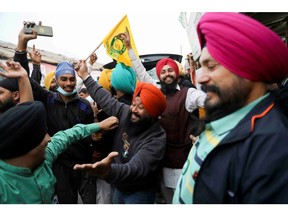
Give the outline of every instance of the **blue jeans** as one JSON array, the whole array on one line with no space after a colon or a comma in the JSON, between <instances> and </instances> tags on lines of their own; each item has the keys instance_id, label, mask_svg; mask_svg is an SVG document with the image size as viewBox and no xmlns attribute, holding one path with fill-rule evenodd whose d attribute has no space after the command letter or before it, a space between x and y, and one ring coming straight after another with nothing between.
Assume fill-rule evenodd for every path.
<instances>
[{"instance_id":1,"label":"blue jeans","mask_svg":"<svg viewBox=\"0 0 288 216\"><path fill-rule=\"evenodd\" d=\"M130 193L126 192L122 192L118 190L115 188L112 201L113 204L154 204L156 195L156 192L144 191L132 192Z\"/></svg>"}]
</instances>

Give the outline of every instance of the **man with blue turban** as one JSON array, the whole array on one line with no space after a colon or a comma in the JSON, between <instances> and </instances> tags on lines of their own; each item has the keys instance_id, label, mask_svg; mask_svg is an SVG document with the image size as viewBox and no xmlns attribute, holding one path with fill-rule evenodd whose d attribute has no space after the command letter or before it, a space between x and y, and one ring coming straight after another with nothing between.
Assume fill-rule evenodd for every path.
<instances>
[{"instance_id":1,"label":"man with blue turban","mask_svg":"<svg viewBox=\"0 0 288 216\"><path fill-rule=\"evenodd\" d=\"M133 69L130 67L122 63L117 63L117 64L113 71L112 70L111 79L111 86L112 91L115 90L114 92L114 96L119 100L120 97L125 98L126 101L130 103L127 104L131 104L132 99L136 84L136 75Z\"/></svg>"}]
</instances>

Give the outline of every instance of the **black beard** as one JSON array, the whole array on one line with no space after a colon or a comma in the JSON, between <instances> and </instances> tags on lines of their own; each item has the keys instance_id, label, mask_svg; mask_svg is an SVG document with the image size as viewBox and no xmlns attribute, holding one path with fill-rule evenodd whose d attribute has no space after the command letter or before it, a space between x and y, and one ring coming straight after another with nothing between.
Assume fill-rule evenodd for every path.
<instances>
[{"instance_id":1,"label":"black beard","mask_svg":"<svg viewBox=\"0 0 288 216\"><path fill-rule=\"evenodd\" d=\"M176 88L178 83L178 79L174 79L172 83L168 84L162 81L160 81L161 88L161 92L162 91L164 95L172 94L176 92L177 91Z\"/></svg>"},{"instance_id":2,"label":"black beard","mask_svg":"<svg viewBox=\"0 0 288 216\"><path fill-rule=\"evenodd\" d=\"M115 89L111 84L111 89L110 87L112 96L116 96L116 94L117 94Z\"/></svg>"},{"instance_id":3,"label":"black beard","mask_svg":"<svg viewBox=\"0 0 288 216\"><path fill-rule=\"evenodd\" d=\"M4 104L0 104L0 113L3 113L9 109L15 106L15 102L14 104L13 100L10 100L8 101Z\"/></svg>"},{"instance_id":4,"label":"black beard","mask_svg":"<svg viewBox=\"0 0 288 216\"><path fill-rule=\"evenodd\" d=\"M150 127L151 127L154 122L154 119L150 117L146 117L142 118L137 122L132 122L131 120L132 112L129 112L128 117L127 115L127 120L124 127L124 131L126 132L128 136L131 136L139 134L146 130Z\"/></svg>"},{"instance_id":5,"label":"black beard","mask_svg":"<svg viewBox=\"0 0 288 216\"><path fill-rule=\"evenodd\" d=\"M212 86L202 85L202 89L206 92L212 92L218 95L219 99L219 101L215 104L209 104L209 101L206 100L204 104L205 109L206 113L205 118L205 122L208 123L216 120L228 115L241 108L244 107L251 90L245 83L240 81L241 82L234 86L233 85L233 89L220 90L220 88L216 86Z\"/></svg>"}]
</instances>

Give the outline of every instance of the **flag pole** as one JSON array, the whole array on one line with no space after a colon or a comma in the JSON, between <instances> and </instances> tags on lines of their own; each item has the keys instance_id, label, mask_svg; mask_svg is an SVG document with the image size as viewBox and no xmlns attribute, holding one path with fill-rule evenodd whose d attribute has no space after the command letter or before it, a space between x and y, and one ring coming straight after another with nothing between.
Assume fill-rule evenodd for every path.
<instances>
[{"instance_id":1,"label":"flag pole","mask_svg":"<svg viewBox=\"0 0 288 216\"><path fill-rule=\"evenodd\" d=\"M102 40L101 42L93 51L85 60L86 62L90 56L102 45Z\"/></svg>"}]
</instances>

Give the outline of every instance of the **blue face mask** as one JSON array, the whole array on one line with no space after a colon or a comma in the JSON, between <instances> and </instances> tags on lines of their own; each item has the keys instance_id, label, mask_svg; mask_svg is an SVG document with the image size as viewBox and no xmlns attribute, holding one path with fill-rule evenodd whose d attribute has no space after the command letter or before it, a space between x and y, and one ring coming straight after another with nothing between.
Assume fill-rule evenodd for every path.
<instances>
[{"instance_id":1,"label":"blue face mask","mask_svg":"<svg viewBox=\"0 0 288 216\"><path fill-rule=\"evenodd\" d=\"M77 91L75 87L73 91L68 93L69 92L67 92L62 88L59 86L58 85L57 91L64 96L70 96L76 93Z\"/></svg>"}]
</instances>

